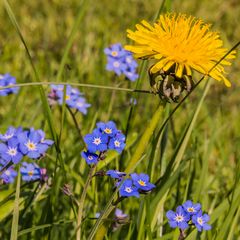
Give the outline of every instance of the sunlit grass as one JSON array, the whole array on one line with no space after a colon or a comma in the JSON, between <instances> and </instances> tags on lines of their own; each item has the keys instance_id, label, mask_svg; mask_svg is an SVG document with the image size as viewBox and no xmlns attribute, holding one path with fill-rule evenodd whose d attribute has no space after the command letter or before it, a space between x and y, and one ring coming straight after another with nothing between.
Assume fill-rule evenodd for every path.
<instances>
[{"instance_id":1,"label":"sunlit grass","mask_svg":"<svg viewBox=\"0 0 240 240\"><path fill-rule=\"evenodd\" d=\"M167 223L166 212L177 207L188 199L202 204L202 209L210 215L212 230L198 234L196 230L190 230L186 239L238 239L240 235L239 218L240 211L239 204L240 195L239 174L239 145L240 117L238 109L239 101L239 55L233 66L229 70L228 77L234 86L228 89L222 84L204 79L186 100L180 106L166 125L162 125L177 105L169 104L159 107L159 96L146 92L138 92L134 89L150 90L147 72L148 63L142 64L142 72L138 83L131 83L117 77L105 70L106 58L102 50L115 42L127 43L126 29L131 28L143 18L153 22L158 11L161 7L162 1L110 1L58 1L54 0L43 3L36 1L25 3L18 1L11 1L7 13L3 0L0 4L0 62L0 73L8 72L15 76L21 87L18 94L0 98L0 133L4 132L10 125L44 129L48 137L55 140L56 144L48 153L40 165L48 170L49 181L40 186L36 183L21 183L21 188L16 180L14 184L0 186L0 239L16 239L18 233L19 239L75 239L79 220L77 203L85 190L83 211L79 214L82 219L80 232L83 239L92 239L97 232L98 239L178 239L179 231L171 229ZM112 169L129 172L148 173L153 183L157 186L153 192L140 198L127 198L117 206L129 215L129 221L114 232L111 231L113 215L111 201L115 196L113 189L113 183L108 177L94 177L88 187L84 187L90 169L80 155L84 147L80 133L84 135L92 131L98 121L114 120L120 130L128 134L126 150L120 155L112 151L97 166L96 171ZM214 30L219 31L229 49L240 40L240 28L237 20L240 16L240 4L236 1L229 2L213 0L209 1L164 1L163 11L173 11L189 13L212 23ZM73 117L64 104L50 108L47 102L47 95L50 89L47 82L72 83L82 91L92 105L86 116L78 113ZM69 184L73 196L68 196L62 192L63 184ZM137 104L133 107L130 101L132 97L137 98ZM99 219L95 219L95 213L104 213ZM196 83L200 78L197 74L194 76ZM20 32L16 31L17 24ZM24 49L23 40L26 45Z\"/></svg>"}]
</instances>

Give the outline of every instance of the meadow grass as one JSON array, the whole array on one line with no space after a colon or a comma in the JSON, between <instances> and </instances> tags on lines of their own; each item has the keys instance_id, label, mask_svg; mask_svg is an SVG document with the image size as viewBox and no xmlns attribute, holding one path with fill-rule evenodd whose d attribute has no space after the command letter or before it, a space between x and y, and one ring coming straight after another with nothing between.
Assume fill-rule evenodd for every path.
<instances>
[{"instance_id":1,"label":"meadow grass","mask_svg":"<svg viewBox=\"0 0 240 240\"><path fill-rule=\"evenodd\" d=\"M17 78L17 83L22 84L18 94L0 98L0 133L4 132L9 126L43 129L49 139L53 139L55 143L39 164L47 170L49 178L46 183L33 182L25 183L18 177L14 184L0 185L0 239L77 239L101 239L179 239L179 230L170 228L167 222L166 212L177 207L188 199L202 204L202 209L209 214L212 230L199 233L192 228L187 231L186 239L210 239L223 240L240 239L239 215L240 211L239 203L240 199L239 133L240 127L238 81L240 72L239 57L229 69L228 77L234 86L227 88L221 83L205 78L201 82L179 107L175 104L161 105L159 97L148 92L150 89L147 71L149 63L139 61L139 81L132 83L105 70L106 58L103 49L116 42L127 43L126 29L133 29L136 23L143 19L154 21L160 12L174 11L191 14L213 24L213 29L220 32L225 44L229 49L240 40L240 5L237 0L225 1L159 1L153 0L95 1L91 0L75 1L34 1L26 3L5 0L0 2L0 49L1 73L10 73ZM80 154L84 147L83 137L94 129L97 122L113 120L119 129L128 134L126 147L121 155L113 151L109 152L106 158L96 166L96 171L114 169L128 172L147 173L156 187L152 193L136 198L127 198L116 206L129 215L129 220L115 231L111 231L114 221L112 202L118 193L113 190L114 183L109 177L93 177L90 183L89 174L90 169ZM47 97L50 82L75 84L84 94L91 106L86 115L71 113L64 102L62 107L49 108ZM69 196L61 191L65 184L69 184L72 194ZM137 99L137 105L130 104L133 97ZM202 77L195 73L194 78L198 81ZM176 107L176 111L169 120L169 115ZM97 220L95 213L102 213ZM142 92L134 89L147 90Z\"/></svg>"}]
</instances>

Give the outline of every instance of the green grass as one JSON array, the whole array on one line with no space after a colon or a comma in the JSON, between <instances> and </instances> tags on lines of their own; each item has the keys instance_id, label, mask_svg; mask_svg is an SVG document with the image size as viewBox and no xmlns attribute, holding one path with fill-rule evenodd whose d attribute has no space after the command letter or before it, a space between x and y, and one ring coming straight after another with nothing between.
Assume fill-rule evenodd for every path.
<instances>
[{"instance_id":1,"label":"green grass","mask_svg":"<svg viewBox=\"0 0 240 240\"><path fill-rule=\"evenodd\" d=\"M239 163L240 151L239 78L240 74L239 55L233 65L228 68L228 76L233 86L229 89L217 81L204 79L188 98L177 109L170 120L162 127L164 122L177 105L173 104L159 107L159 97L152 94L133 91L139 89L150 90L147 72L148 63L144 62L139 70L142 74L138 83L130 83L114 76L105 70L106 59L103 52L104 48L115 42L127 43L126 29L131 28L142 19L153 21L160 11L174 11L192 14L213 24L213 29L220 32L227 48L232 48L240 39L240 4L236 0L226 1L190 1L122 0L101 1L87 0L83 1L71 0L33 1L27 2L10 0L10 8L7 1L0 1L0 73L10 72L22 86L18 94L0 98L0 132L4 132L10 125L44 129L48 137L55 140L55 145L39 164L48 170L49 182L42 185L38 183L25 183L19 180L9 185L0 185L0 239L52 239L75 239L80 221L81 239L134 239L178 239L179 232L169 228L165 214L168 210L174 209L188 199L201 203L204 211L210 213L212 230L198 235L196 230L189 229L187 239L202 239L231 240L240 239L240 206L240 167ZM115 232L111 232L112 210L111 200L115 198L113 183L108 177L94 177L87 189L85 185L90 170L80 155L84 147L82 136L90 132L95 126L96 122L114 120L119 128L124 132L128 131L127 147L122 156L111 151L105 160L97 164L97 171L117 168L128 172L149 173L152 182L158 182L156 189L150 194L136 198L125 199L117 206L130 216L130 221ZM49 108L46 96L49 90L46 82L56 82L73 83L84 93L88 102L92 104L86 116L78 114L73 118L66 106ZM69 184L73 193L72 197L64 195L61 190L64 184ZM131 111L130 97L136 97L138 101ZM98 211L104 214L98 220L93 219ZM77 201L83 210L78 213ZM201 78L195 74L196 81Z\"/></svg>"}]
</instances>

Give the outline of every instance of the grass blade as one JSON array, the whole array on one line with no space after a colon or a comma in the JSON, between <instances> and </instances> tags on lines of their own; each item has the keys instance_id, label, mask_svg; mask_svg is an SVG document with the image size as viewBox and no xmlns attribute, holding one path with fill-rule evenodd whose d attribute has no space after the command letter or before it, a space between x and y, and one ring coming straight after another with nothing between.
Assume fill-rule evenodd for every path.
<instances>
[{"instance_id":1,"label":"grass blade","mask_svg":"<svg viewBox=\"0 0 240 240\"><path fill-rule=\"evenodd\" d=\"M17 177L17 181L15 197L14 208L13 213L13 217L11 231L11 240L17 240L18 236L18 230L19 214L20 197L20 185L21 181L20 168L19 168Z\"/></svg>"}]
</instances>

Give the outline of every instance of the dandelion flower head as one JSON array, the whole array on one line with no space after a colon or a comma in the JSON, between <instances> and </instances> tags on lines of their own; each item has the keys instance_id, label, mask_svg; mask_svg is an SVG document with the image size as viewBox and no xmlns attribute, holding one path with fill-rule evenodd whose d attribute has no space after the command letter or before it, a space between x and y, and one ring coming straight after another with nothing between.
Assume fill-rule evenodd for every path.
<instances>
[{"instance_id":1,"label":"dandelion flower head","mask_svg":"<svg viewBox=\"0 0 240 240\"><path fill-rule=\"evenodd\" d=\"M165 72L170 71L175 74L176 77L180 79L185 75L192 76L192 69L199 72L202 74L206 74L219 81L223 81L227 87L231 86L230 80L226 80L224 66L232 64L227 60L235 58L235 51L233 51L228 55L216 66L214 65L227 53L227 49L223 47L223 42L220 38L219 33L210 30L211 26L210 24L206 24L201 20L194 17L181 14L167 13L169 14L161 15L158 21L152 25L144 20L139 24L136 25L136 31L128 30L128 37L134 41L136 45L129 45L125 46L125 49L135 54L135 57L144 59L153 58L158 61L150 68L150 73L153 74L163 71Z\"/></svg>"}]
</instances>

